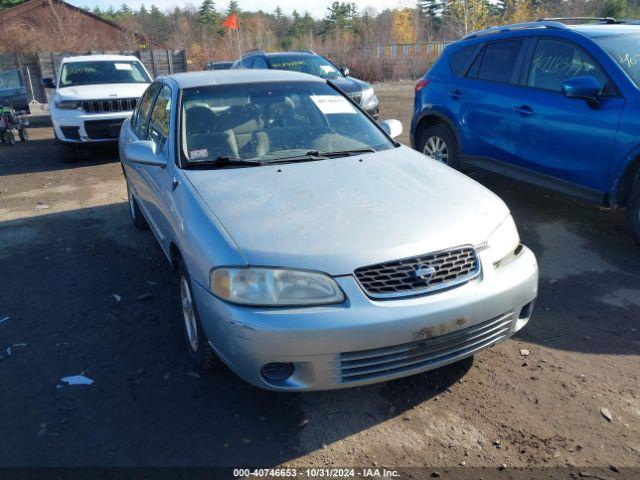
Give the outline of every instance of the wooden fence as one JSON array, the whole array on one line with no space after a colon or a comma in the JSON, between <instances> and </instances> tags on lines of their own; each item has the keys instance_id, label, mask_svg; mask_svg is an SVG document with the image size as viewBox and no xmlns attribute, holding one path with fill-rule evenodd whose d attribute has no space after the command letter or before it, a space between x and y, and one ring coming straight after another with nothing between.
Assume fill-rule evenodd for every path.
<instances>
[{"instance_id":1,"label":"wooden fence","mask_svg":"<svg viewBox=\"0 0 640 480\"><path fill-rule=\"evenodd\" d=\"M447 41L445 42L423 42L400 44L377 44L366 48L371 49L377 58L391 58L414 57L424 56L428 55L439 56L443 51L446 46L455 42Z\"/></svg>"},{"instance_id":2,"label":"wooden fence","mask_svg":"<svg viewBox=\"0 0 640 480\"><path fill-rule=\"evenodd\" d=\"M50 77L56 78L62 58L75 55L104 54L136 55L154 77L161 75L184 72L188 70L186 50L176 50L155 49L151 50L127 51L101 51L79 52L40 52L33 55L11 54L0 54L0 71L17 68L21 69L29 100L47 104L47 94L41 83L42 78Z\"/></svg>"}]
</instances>

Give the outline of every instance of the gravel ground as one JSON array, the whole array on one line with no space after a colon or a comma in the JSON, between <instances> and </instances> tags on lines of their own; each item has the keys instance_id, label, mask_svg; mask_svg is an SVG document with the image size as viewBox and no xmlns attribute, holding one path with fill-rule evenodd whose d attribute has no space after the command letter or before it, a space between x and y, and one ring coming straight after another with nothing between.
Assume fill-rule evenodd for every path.
<instances>
[{"instance_id":1,"label":"gravel ground","mask_svg":"<svg viewBox=\"0 0 640 480\"><path fill-rule=\"evenodd\" d=\"M512 210L524 242L537 254L541 270L540 293L533 319L519 335L460 364L401 380L364 388L309 394L280 394L256 390L225 369L195 375L186 353L178 320L178 287L167 262L150 233L137 231L130 225L123 178L115 149L86 153L76 163L64 163L45 118L36 118L30 142L0 149L0 466L296 466L425 467L442 472L455 466L486 467L497 473L497 467L569 467L563 473L601 467L617 478L609 467L640 467L640 251L626 232L623 212L605 210L500 177L470 172L472 176L502 197ZM377 85L384 118L399 118L408 130L412 106L412 84ZM91 386L59 386L62 377L83 373L95 381Z\"/></svg>"}]
</instances>

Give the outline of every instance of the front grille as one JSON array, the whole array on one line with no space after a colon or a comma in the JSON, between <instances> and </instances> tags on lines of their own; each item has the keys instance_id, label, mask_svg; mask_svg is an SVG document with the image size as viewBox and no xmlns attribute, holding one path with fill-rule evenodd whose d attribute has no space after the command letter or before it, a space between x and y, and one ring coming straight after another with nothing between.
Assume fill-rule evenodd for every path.
<instances>
[{"instance_id":1,"label":"front grille","mask_svg":"<svg viewBox=\"0 0 640 480\"><path fill-rule=\"evenodd\" d=\"M493 319L462 329L449 333L426 339L398 345L368 350L341 353L338 358L338 369L339 382L344 383L362 381L391 375L412 370L437 368L445 364L467 357L508 337L513 314L510 312Z\"/></svg>"},{"instance_id":2,"label":"front grille","mask_svg":"<svg viewBox=\"0 0 640 480\"><path fill-rule=\"evenodd\" d=\"M479 274L480 265L475 249L469 246L465 246L414 257L357 268L354 273L358 281L369 296L377 298L395 297L407 295L414 295L459 285L470 280Z\"/></svg>"},{"instance_id":3,"label":"front grille","mask_svg":"<svg viewBox=\"0 0 640 480\"><path fill-rule=\"evenodd\" d=\"M362 97L362 93L360 92L355 92L357 93L353 93L349 94L349 97L355 102L359 104L361 103Z\"/></svg>"},{"instance_id":4,"label":"front grille","mask_svg":"<svg viewBox=\"0 0 640 480\"><path fill-rule=\"evenodd\" d=\"M107 120L93 120L84 122L85 131L90 139L116 139L118 138L123 119L111 119Z\"/></svg>"},{"instance_id":5,"label":"front grille","mask_svg":"<svg viewBox=\"0 0 640 480\"><path fill-rule=\"evenodd\" d=\"M125 98L121 99L106 99L86 100L81 103L83 110L90 113L102 113L115 112L130 111L134 110L137 102L137 98Z\"/></svg>"}]
</instances>

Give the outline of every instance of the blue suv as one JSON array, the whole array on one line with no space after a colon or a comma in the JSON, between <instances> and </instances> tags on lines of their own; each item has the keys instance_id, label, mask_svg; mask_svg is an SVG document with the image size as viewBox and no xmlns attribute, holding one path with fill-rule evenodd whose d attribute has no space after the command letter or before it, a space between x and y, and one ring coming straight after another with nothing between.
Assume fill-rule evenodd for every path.
<instances>
[{"instance_id":1,"label":"blue suv","mask_svg":"<svg viewBox=\"0 0 640 480\"><path fill-rule=\"evenodd\" d=\"M599 18L597 23L574 25L549 20L497 27L474 33L447 47L441 57L416 85L411 134L412 147L455 168L467 164L587 199L592 202L609 206L626 206L628 224L636 240L640 243L640 26Z\"/></svg>"}]
</instances>

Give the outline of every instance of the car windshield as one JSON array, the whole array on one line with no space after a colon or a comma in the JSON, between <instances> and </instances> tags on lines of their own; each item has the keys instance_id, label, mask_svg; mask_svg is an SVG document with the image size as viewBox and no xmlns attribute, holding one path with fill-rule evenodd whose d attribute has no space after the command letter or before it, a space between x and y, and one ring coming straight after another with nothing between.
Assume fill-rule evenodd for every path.
<instances>
[{"instance_id":1,"label":"car windshield","mask_svg":"<svg viewBox=\"0 0 640 480\"><path fill-rule=\"evenodd\" d=\"M17 70L8 71L0 72L0 90L4 89L17 88L23 87L22 86L21 80Z\"/></svg>"},{"instance_id":2,"label":"car windshield","mask_svg":"<svg viewBox=\"0 0 640 480\"><path fill-rule=\"evenodd\" d=\"M316 152L316 156L353 150L385 150L396 146L377 125L340 93L324 82L288 82L268 83L264 83L190 88L183 91L181 108L182 122L181 142L183 159L190 163L212 161L217 159L254 160L265 162L279 161Z\"/></svg>"},{"instance_id":3,"label":"car windshield","mask_svg":"<svg viewBox=\"0 0 640 480\"><path fill-rule=\"evenodd\" d=\"M311 74L326 79L335 79L342 76L341 72L332 64L323 57L313 55L279 55L267 58L272 69L276 69L296 71Z\"/></svg>"},{"instance_id":4,"label":"car windshield","mask_svg":"<svg viewBox=\"0 0 640 480\"><path fill-rule=\"evenodd\" d=\"M640 87L640 35L616 35L614 36L608 36L594 39L596 42L610 54L627 73L636 85Z\"/></svg>"},{"instance_id":5,"label":"car windshield","mask_svg":"<svg viewBox=\"0 0 640 480\"><path fill-rule=\"evenodd\" d=\"M88 61L86 62L75 62L65 63L62 68L59 87L102 84L131 83L150 83L151 80L139 61Z\"/></svg>"}]
</instances>

